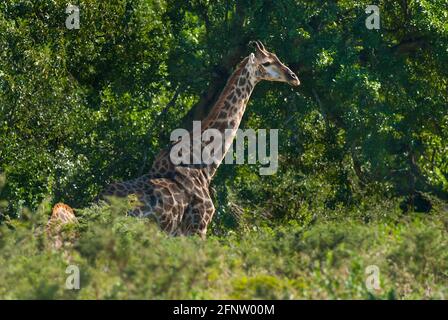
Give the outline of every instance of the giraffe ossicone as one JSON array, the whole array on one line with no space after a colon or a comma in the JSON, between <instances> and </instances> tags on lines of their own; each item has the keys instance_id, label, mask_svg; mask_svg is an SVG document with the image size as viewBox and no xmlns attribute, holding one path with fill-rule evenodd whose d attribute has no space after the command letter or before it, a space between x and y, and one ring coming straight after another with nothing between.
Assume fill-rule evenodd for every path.
<instances>
[{"instance_id":1,"label":"giraffe ossicone","mask_svg":"<svg viewBox=\"0 0 448 320\"><path fill-rule=\"evenodd\" d=\"M201 122L201 134L206 130L211 130L215 134L219 133L223 137L221 141L221 153L213 153L212 161L205 161L195 158L191 164L173 163L170 157L172 149L179 148L180 139L161 151L156 157L149 173L130 181L120 182L111 184L100 194L100 198L107 200L109 196L124 198L134 194L140 202L128 215L140 217L153 217L162 229L172 235L198 235L204 239L208 226L212 219L215 212L215 208L210 194L210 183L219 166L225 158L235 138L249 99L256 84L262 80L284 82L297 87L300 83L297 76L272 53L266 50L263 44L259 41L254 41L255 51L242 60L228 80L226 85L208 115ZM212 148L213 139L198 140L193 139L184 151L194 156L194 150Z\"/></svg>"}]
</instances>

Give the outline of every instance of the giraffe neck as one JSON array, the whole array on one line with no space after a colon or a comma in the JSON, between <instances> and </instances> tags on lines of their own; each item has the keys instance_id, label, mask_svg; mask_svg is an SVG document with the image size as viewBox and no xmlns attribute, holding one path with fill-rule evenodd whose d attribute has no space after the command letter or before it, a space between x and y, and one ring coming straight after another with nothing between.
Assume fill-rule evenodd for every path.
<instances>
[{"instance_id":1,"label":"giraffe neck","mask_svg":"<svg viewBox=\"0 0 448 320\"><path fill-rule=\"evenodd\" d=\"M222 147L222 156L218 157L214 163L203 168L206 177L211 180L232 144L237 132L251 94L255 86L258 81L256 77L256 71L253 65L249 61L249 57L246 57L238 66L234 72L230 77L220 96L207 117L201 123L201 127L203 131L210 129L214 129L218 130L223 138Z\"/></svg>"}]
</instances>

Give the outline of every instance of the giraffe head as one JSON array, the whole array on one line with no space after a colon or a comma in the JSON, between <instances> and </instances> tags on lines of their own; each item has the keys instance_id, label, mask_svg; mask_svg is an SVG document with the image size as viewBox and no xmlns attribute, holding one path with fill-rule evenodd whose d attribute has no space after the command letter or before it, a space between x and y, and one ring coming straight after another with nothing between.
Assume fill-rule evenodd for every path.
<instances>
[{"instance_id":1,"label":"giraffe head","mask_svg":"<svg viewBox=\"0 0 448 320\"><path fill-rule=\"evenodd\" d=\"M255 74L258 80L276 81L289 83L290 85L295 86L300 85L300 81L295 73L282 63L275 54L270 52L266 50L263 44L259 41L253 41L249 44L254 44L256 50L255 54L251 54L251 58L256 67L256 72Z\"/></svg>"}]
</instances>

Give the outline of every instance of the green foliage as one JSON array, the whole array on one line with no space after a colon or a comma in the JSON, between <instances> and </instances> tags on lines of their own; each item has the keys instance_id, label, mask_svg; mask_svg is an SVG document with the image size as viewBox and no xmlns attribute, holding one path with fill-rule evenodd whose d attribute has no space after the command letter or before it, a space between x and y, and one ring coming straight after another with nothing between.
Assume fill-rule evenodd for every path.
<instances>
[{"instance_id":1,"label":"green foliage","mask_svg":"<svg viewBox=\"0 0 448 320\"><path fill-rule=\"evenodd\" d=\"M111 206L97 206L77 211L80 224L77 228L78 241L55 252L42 230L50 207L42 204L40 211L27 215L33 219L11 220L0 228L0 298L7 299L218 299L307 299L312 298L397 299L446 298L448 285L447 269L448 265L448 224L446 209L438 208L429 216L407 216L400 213L396 204L366 208L361 215L351 212L341 212L341 218L336 221L332 218L320 218L305 228L293 220L277 227L261 227L246 231L242 230L231 235L209 238L206 242L196 238L172 238L163 233L149 220L125 217L127 206L117 201ZM381 289L371 293L365 288L366 268L370 265L378 265L380 272ZM66 290L65 285L68 275L65 269L70 265L78 266L81 275L80 290ZM366 224L364 216L377 217Z\"/></svg>"},{"instance_id":2,"label":"green foliage","mask_svg":"<svg viewBox=\"0 0 448 320\"><path fill-rule=\"evenodd\" d=\"M8 175L8 185L4 191L4 197L10 199L10 212L17 213L22 205L36 207L44 196L51 194L62 200L78 205L85 204L94 197L105 182L136 175L140 169L147 171L149 164L145 162L142 150L152 150L149 157L159 148L157 138L160 126L156 126L157 116L170 97L166 76L166 59L171 36L162 20L164 3L140 1L114 1L106 4L101 1L82 3L82 27L79 31L65 29L65 1L4 1L0 6L0 43L2 50L0 61L0 160L1 170Z\"/></svg>"},{"instance_id":3,"label":"green foliage","mask_svg":"<svg viewBox=\"0 0 448 320\"><path fill-rule=\"evenodd\" d=\"M216 75L224 77L231 71L223 66L226 61L237 61L249 52L246 46L249 40L260 39L298 74L302 84L297 90L282 84L264 83L257 86L242 127L261 128L280 128L280 171L274 180L258 177L254 168L245 169L221 168L215 183L223 221L228 226L235 226L231 206L261 211L264 216L285 217L302 205L323 206L333 209L340 205L356 205L365 194L380 194L388 197L405 196L412 200L416 193L424 192L447 198L448 162L447 65L448 59L445 1L381 2L381 30L365 29L365 1L347 1L331 2L286 0L273 2L258 0L234 3L227 1L152 1L148 0L80 1L81 27L78 31L65 28L65 1L46 1L4 0L0 5L0 170L9 177L2 196L9 199L8 214L17 215L23 205L34 208L48 195L76 206L86 206L106 183L138 176L149 169L153 157L165 143L170 130L180 125L183 117ZM317 192L319 201L313 201Z\"/></svg>"},{"instance_id":4,"label":"green foliage","mask_svg":"<svg viewBox=\"0 0 448 320\"><path fill-rule=\"evenodd\" d=\"M81 8L81 29L69 31L65 26L67 1L57 0L2 0L0 4L0 200L0 263L0 297L9 298L442 298L447 295L447 221L443 203L448 197L448 32L446 0L422 1L380 1L381 30L368 30L365 26L367 1L275 1L95 0L71 2ZM247 43L258 38L299 75L302 85L295 89L284 84L261 83L255 90L242 123L242 128L279 128L279 172L273 176L259 176L258 165L221 166L213 183L216 212L206 243L195 239L169 239L148 222L124 217L124 205L79 209L81 224L75 230L80 239L62 253L52 251L42 229L51 203L63 201L77 208L86 208L104 186L112 181L133 178L146 172L172 129L177 128L216 79L226 79L234 65L250 52ZM364 288L365 266L376 263L382 271L382 290L373 295ZM71 262L82 269L83 289L78 292L64 290L65 268Z\"/></svg>"}]
</instances>

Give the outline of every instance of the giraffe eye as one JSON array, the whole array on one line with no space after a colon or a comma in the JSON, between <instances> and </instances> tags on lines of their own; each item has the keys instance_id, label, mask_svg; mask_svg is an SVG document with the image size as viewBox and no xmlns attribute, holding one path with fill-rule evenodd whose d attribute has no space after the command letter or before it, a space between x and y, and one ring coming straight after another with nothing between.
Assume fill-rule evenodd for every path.
<instances>
[{"instance_id":1,"label":"giraffe eye","mask_svg":"<svg viewBox=\"0 0 448 320\"><path fill-rule=\"evenodd\" d=\"M267 66L271 65L271 62L266 62L262 64L264 67L269 67Z\"/></svg>"}]
</instances>

